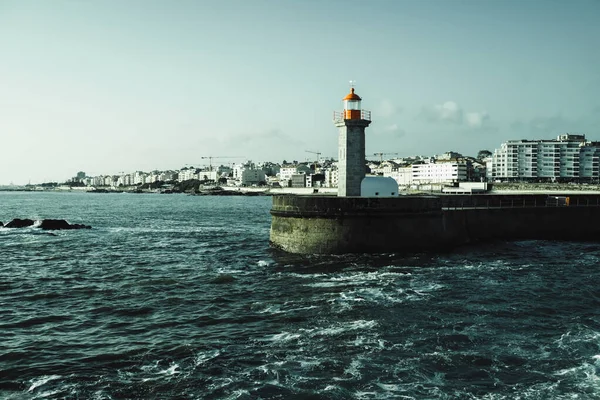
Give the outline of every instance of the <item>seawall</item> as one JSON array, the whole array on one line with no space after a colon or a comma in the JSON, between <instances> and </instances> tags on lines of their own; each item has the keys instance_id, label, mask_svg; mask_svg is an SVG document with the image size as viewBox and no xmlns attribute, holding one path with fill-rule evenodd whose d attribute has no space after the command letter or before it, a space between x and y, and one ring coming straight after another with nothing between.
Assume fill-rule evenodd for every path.
<instances>
[{"instance_id":1,"label":"seawall","mask_svg":"<svg viewBox=\"0 0 600 400\"><path fill-rule=\"evenodd\" d=\"M570 196L568 207L546 195L523 195L409 196L381 198L310 196L274 196L273 201L270 240L274 246L293 253L312 253L329 254L359 252L373 253L382 252L406 252L450 249L463 244L493 240L545 239L572 240L588 240L600 238L600 195L584 195Z\"/></svg>"}]
</instances>

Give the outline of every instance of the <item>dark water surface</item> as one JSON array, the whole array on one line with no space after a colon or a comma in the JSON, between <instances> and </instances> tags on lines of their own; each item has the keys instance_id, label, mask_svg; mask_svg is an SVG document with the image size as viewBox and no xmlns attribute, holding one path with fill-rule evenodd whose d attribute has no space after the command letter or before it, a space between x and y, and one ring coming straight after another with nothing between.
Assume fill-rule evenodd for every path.
<instances>
[{"instance_id":1,"label":"dark water surface","mask_svg":"<svg viewBox=\"0 0 600 400\"><path fill-rule=\"evenodd\" d=\"M14 218L66 218L69 222L93 225L93 230L59 231L56 236L31 228L15 230L0 228L0 399L542 399L600 399L600 244L528 241L463 248L450 254L314 256L285 255L268 247L270 197L198 197L179 195L0 193L0 220L5 223Z\"/></svg>"}]
</instances>

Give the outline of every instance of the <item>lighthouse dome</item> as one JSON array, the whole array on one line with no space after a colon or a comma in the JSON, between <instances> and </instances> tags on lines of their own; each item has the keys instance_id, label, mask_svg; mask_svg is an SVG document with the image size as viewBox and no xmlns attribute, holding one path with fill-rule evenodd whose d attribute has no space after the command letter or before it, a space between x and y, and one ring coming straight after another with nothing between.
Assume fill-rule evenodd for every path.
<instances>
[{"instance_id":1,"label":"lighthouse dome","mask_svg":"<svg viewBox=\"0 0 600 400\"><path fill-rule=\"evenodd\" d=\"M351 93L350 93L343 98L343 100L350 100L359 101L362 99L356 94L355 93L354 88L351 88Z\"/></svg>"}]
</instances>

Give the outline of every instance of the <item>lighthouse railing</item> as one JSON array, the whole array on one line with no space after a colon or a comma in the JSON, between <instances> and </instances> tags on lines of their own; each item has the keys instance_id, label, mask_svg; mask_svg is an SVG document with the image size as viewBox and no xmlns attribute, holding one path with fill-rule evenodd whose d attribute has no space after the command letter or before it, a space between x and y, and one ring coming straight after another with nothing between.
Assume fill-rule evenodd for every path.
<instances>
[{"instance_id":1,"label":"lighthouse railing","mask_svg":"<svg viewBox=\"0 0 600 400\"><path fill-rule=\"evenodd\" d=\"M345 120L346 115L345 111L334 111L333 114L333 121L336 122L340 122ZM365 110L361 110L361 119L369 121L371 121L371 111Z\"/></svg>"}]
</instances>

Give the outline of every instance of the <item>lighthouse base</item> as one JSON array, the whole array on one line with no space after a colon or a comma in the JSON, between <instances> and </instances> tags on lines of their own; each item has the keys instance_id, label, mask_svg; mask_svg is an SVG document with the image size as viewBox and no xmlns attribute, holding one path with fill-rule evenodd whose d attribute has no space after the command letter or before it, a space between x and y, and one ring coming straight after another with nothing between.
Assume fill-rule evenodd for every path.
<instances>
[{"instance_id":1,"label":"lighthouse base","mask_svg":"<svg viewBox=\"0 0 600 400\"><path fill-rule=\"evenodd\" d=\"M440 247L452 238L447 238L441 222L442 212L439 199L434 197L394 198L337 197L317 196L274 196L273 201L270 240L273 246L292 253L304 253L329 254L359 252L373 253L380 252L391 252L410 249L415 250L430 248L433 242Z\"/></svg>"}]
</instances>

